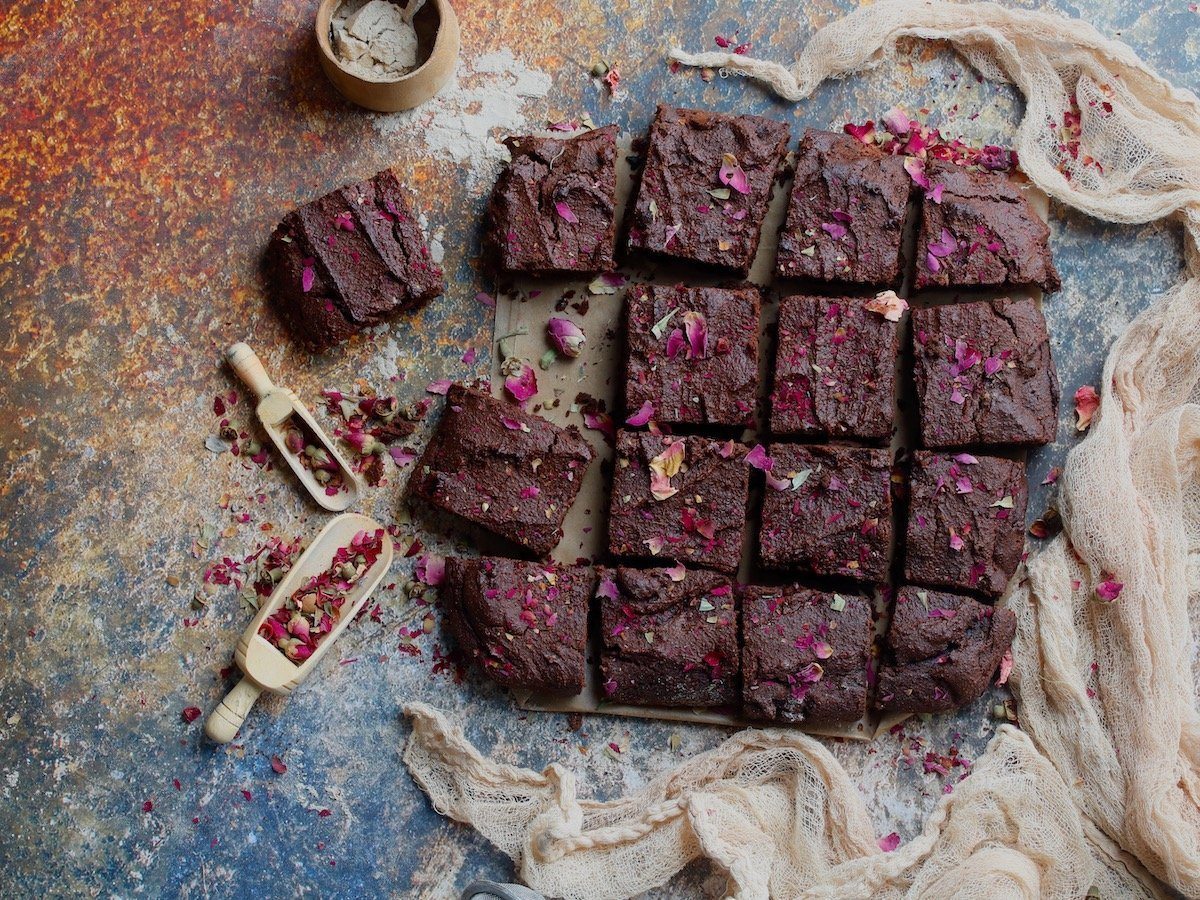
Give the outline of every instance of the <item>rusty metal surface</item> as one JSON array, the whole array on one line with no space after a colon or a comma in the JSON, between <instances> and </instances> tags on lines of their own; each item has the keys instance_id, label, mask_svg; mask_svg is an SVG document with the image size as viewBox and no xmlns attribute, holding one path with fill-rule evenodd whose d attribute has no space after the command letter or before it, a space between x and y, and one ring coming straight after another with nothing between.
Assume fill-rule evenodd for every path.
<instances>
[{"instance_id":1,"label":"rusty metal surface","mask_svg":"<svg viewBox=\"0 0 1200 900\"><path fill-rule=\"evenodd\" d=\"M0 8L0 493L0 826L4 892L18 895L447 896L476 876L511 876L508 861L474 834L437 817L400 765L402 701L421 698L455 712L484 751L535 768L561 760L600 796L614 795L727 736L726 729L590 717L573 733L562 716L518 714L500 692L471 678L461 682L441 655L441 633L421 628L429 610L405 595L414 560L399 560L377 616L355 623L323 670L290 699L263 702L232 748L213 748L180 714L189 705L209 711L231 681L220 673L248 616L232 586L214 589L206 607L192 608L205 568L225 555L239 560L270 535L312 535L323 519L278 467L266 471L203 445L217 427L212 398L236 387L219 356L230 341L250 340L274 375L315 406L321 387L350 387L358 377L412 401L433 378L483 376L489 369L490 310L476 302L476 224L499 155L496 137L583 113L641 132L657 101L775 115L799 128L876 117L895 102L932 109L932 119L975 140L1001 140L1018 107L1012 93L980 85L963 65L931 48L915 48L893 69L824 87L813 100L794 109L732 79L668 72L661 51L674 42L693 49L735 29L763 55L787 61L813 31L853 4L688 0L667 4L459 3L465 55L456 82L422 110L387 117L364 113L339 100L318 69L310 26L316 3L18 0ZM291 205L391 164L414 189L448 276L448 294L421 313L317 359L297 351L263 303L257 263L271 227ZM1172 284L1180 268L1178 235L1169 228L1102 226L1054 209L1053 245L1065 288L1046 305L1065 394L1095 379L1105 347L1145 300ZM946 778L923 767L924 753L978 755L994 728L988 697L956 716L914 721L873 745L832 745L861 786L879 830L910 837L962 766ZM1200 17L1185 0L1056 3L1048 5L1121 35L1166 77L1200 89ZM414 535L397 498L403 477L394 471L362 509ZM696 865L659 894L690 897L720 891L721 878ZM615 98L586 73L599 57L618 64L624 81ZM1066 405L1059 440L1033 460L1033 483L1072 443ZM237 427L251 425L245 398L227 413ZM433 551L452 549L453 536L423 537ZM619 757L602 751L611 740L627 748Z\"/></svg>"}]
</instances>

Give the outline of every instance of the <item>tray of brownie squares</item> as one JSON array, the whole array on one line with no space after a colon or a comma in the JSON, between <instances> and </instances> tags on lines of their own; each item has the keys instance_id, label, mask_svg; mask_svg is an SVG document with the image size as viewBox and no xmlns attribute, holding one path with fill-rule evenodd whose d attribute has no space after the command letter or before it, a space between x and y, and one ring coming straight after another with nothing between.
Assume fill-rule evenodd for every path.
<instances>
[{"instance_id":1,"label":"tray of brownie squares","mask_svg":"<svg viewBox=\"0 0 1200 900\"><path fill-rule=\"evenodd\" d=\"M448 559L439 595L447 629L463 654L526 706L732 723L757 722L865 737L890 716L951 710L979 698L1002 665L1015 631L1014 615L998 603L1023 558L1027 491L1024 450L1054 440L1060 394L1039 294L1059 288L1037 195L992 154L906 154L892 136L857 127L838 133L807 130L795 146L784 122L661 106L646 135L623 140L615 127L506 138L512 159L497 179L482 226L483 258L496 284L496 388L515 379L530 390L487 392L457 383L405 489L415 512L450 520L474 538L483 555ZM441 280L394 175L384 173L293 212L277 231L269 254L281 314L317 350L441 292ZM569 317L581 336L570 356L543 355L550 316Z\"/></svg>"}]
</instances>

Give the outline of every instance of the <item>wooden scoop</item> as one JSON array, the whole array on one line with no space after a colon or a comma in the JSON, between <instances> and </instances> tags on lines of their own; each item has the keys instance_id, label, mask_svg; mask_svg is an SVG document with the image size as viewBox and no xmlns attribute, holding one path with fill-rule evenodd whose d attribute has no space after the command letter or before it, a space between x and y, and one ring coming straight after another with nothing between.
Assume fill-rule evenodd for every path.
<instances>
[{"instance_id":1,"label":"wooden scoop","mask_svg":"<svg viewBox=\"0 0 1200 900\"><path fill-rule=\"evenodd\" d=\"M343 457L306 408L292 392L274 385L256 354L247 344L239 342L231 346L226 352L226 359L235 372L259 399L256 414L272 442L316 503L325 509L334 512L344 511L358 501L362 494L362 485ZM286 446L283 425L293 417L299 418L308 427L337 467L344 488L334 494L327 494L325 486L318 482L312 471L303 465L298 455Z\"/></svg>"},{"instance_id":2,"label":"wooden scoop","mask_svg":"<svg viewBox=\"0 0 1200 900\"><path fill-rule=\"evenodd\" d=\"M258 631L268 618L311 577L320 574L329 568L338 550L349 545L358 532L373 533L383 527L368 517L351 512L337 517L326 525L279 583L243 633L235 653L235 662L245 675L206 720L205 731L209 738L219 743L231 742L262 691L266 690L284 696L290 694L315 668L337 638L356 616L388 570L393 558L393 544L385 529L378 558L360 577L347 594L337 622L307 659L297 665Z\"/></svg>"}]
</instances>

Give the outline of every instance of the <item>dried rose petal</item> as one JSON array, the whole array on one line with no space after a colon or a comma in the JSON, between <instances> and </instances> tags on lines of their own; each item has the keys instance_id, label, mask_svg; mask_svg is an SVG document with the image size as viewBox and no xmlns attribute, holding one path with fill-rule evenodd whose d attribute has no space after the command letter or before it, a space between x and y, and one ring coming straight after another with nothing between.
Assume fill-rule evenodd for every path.
<instances>
[{"instance_id":1,"label":"dried rose petal","mask_svg":"<svg viewBox=\"0 0 1200 900\"><path fill-rule=\"evenodd\" d=\"M609 577L606 576L601 579L597 592L597 596L613 600L619 599L619 592L615 582Z\"/></svg>"},{"instance_id":2,"label":"dried rose petal","mask_svg":"<svg viewBox=\"0 0 1200 900\"><path fill-rule=\"evenodd\" d=\"M684 439L678 439L669 444L663 451L650 460L649 466L652 472L656 472L669 478L677 474L680 470L686 454L686 443Z\"/></svg>"},{"instance_id":3,"label":"dried rose petal","mask_svg":"<svg viewBox=\"0 0 1200 900\"><path fill-rule=\"evenodd\" d=\"M703 358L707 351L707 325L705 316L699 312L689 311L683 315L683 325L689 348L687 355L687 359L694 359Z\"/></svg>"},{"instance_id":4,"label":"dried rose petal","mask_svg":"<svg viewBox=\"0 0 1200 900\"><path fill-rule=\"evenodd\" d=\"M899 297L893 290L887 290L879 293L865 304L865 308L869 311L882 315L887 321L898 322L904 311L909 308L907 301Z\"/></svg>"},{"instance_id":5,"label":"dried rose petal","mask_svg":"<svg viewBox=\"0 0 1200 900\"><path fill-rule=\"evenodd\" d=\"M952 550L957 551L962 551L964 548L964 542L961 536L952 530L950 532L949 545Z\"/></svg>"},{"instance_id":6,"label":"dried rose petal","mask_svg":"<svg viewBox=\"0 0 1200 900\"><path fill-rule=\"evenodd\" d=\"M683 582L686 576L686 569L682 563L677 563L675 566L667 569L667 573L673 582Z\"/></svg>"},{"instance_id":7,"label":"dried rose petal","mask_svg":"<svg viewBox=\"0 0 1200 900\"><path fill-rule=\"evenodd\" d=\"M425 554L418 561L415 568L415 576L419 582L435 587L441 584L445 573L445 558L435 554Z\"/></svg>"},{"instance_id":8,"label":"dried rose petal","mask_svg":"<svg viewBox=\"0 0 1200 900\"><path fill-rule=\"evenodd\" d=\"M888 131L897 136L904 136L911 130L913 122L902 108L894 106L881 116L882 124L886 127Z\"/></svg>"},{"instance_id":9,"label":"dried rose petal","mask_svg":"<svg viewBox=\"0 0 1200 900\"><path fill-rule=\"evenodd\" d=\"M440 379L432 381L426 386L426 392L439 395L446 395L451 384L451 379Z\"/></svg>"},{"instance_id":10,"label":"dried rose petal","mask_svg":"<svg viewBox=\"0 0 1200 900\"><path fill-rule=\"evenodd\" d=\"M721 183L727 185L739 193L747 195L750 191L748 179L734 155L727 153L722 156L722 164L718 173L718 177Z\"/></svg>"},{"instance_id":11,"label":"dried rose petal","mask_svg":"<svg viewBox=\"0 0 1200 900\"><path fill-rule=\"evenodd\" d=\"M181 717L184 722L190 724L200 717L201 711L198 707L192 706L186 706L181 713Z\"/></svg>"},{"instance_id":12,"label":"dried rose petal","mask_svg":"<svg viewBox=\"0 0 1200 900\"><path fill-rule=\"evenodd\" d=\"M503 384L507 393L520 404L524 404L536 395L538 389L536 375L533 367L523 360L513 359L506 362L505 367L507 374Z\"/></svg>"},{"instance_id":13,"label":"dried rose petal","mask_svg":"<svg viewBox=\"0 0 1200 900\"><path fill-rule=\"evenodd\" d=\"M820 226L822 230L826 231L832 239L839 240L847 234L847 229L842 224L835 222L822 222Z\"/></svg>"},{"instance_id":14,"label":"dried rose petal","mask_svg":"<svg viewBox=\"0 0 1200 900\"><path fill-rule=\"evenodd\" d=\"M992 356L984 360L984 371L987 376L991 376L997 373L1003 366L1003 362L999 356Z\"/></svg>"},{"instance_id":15,"label":"dried rose petal","mask_svg":"<svg viewBox=\"0 0 1200 900\"><path fill-rule=\"evenodd\" d=\"M558 215L568 223L577 224L579 220L566 201L556 201L554 205Z\"/></svg>"},{"instance_id":16,"label":"dried rose petal","mask_svg":"<svg viewBox=\"0 0 1200 900\"><path fill-rule=\"evenodd\" d=\"M956 615L957 611L953 609L939 608L933 608L928 611L928 618L932 618L953 619Z\"/></svg>"},{"instance_id":17,"label":"dried rose petal","mask_svg":"<svg viewBox=\"0 0 1200 900\"><path fill-rule=\"evenodd\" d=\"M957 243L953 236L947 229L943 228L941 233L940 240L928 243L928 250L931 255L938 258L944 257L950 255L957 247Z\"/></svg>"},{"instance_id":18,"label":"dried rose petal","mask_svg":"<svg viewBox=\"0 0 1200 900\"><path fill-rule=\"evenodd\" d=\"M868 121L862 125L857 125L852 123L848 123L843 126L844 132L864 143L873 145L876 133L873 121Z\"/></svg>"},{"instance_id":19,"label":"dried rose petal","mask_svg":"<svg viewBox=\"0 0 1200 900\"><path fill-rule=\"evenodd\" d=\"M894 851L900 845L900 838L897 832L893 832L881 838L877 842L881 851L886 853Z\"/></svg>"},{"instance_id":20,"label":"dried rose petal","mask_svg":"<svg viewBox=\"0 0 1200 900\"><path fill-rule=\"evenodd\" d=\"M926 173L924 160L916 157L911 156L905 158L903 165L911 180L920 187L927 190L931 187Z\"/></svg>"},{"instance_id":21,"label":"dried rose petal","mask_svg":"<svg viewBox=\"0 0 1200 900\"><path fill-rule=\"evenodd\" d=\"M589 410L583 413L583 417L585 425L588 429L599 431L609 438L615 438L615 427L611 416L605 413ZM651 408L651 415L654 409Z\"/></svg>"},{"instance_id":22,"label":"dried rose petal","mask_svg":"<svg viewBox=\"0 0 1200 900\"><path fill-rule=\"evenodd\" d=\"M574 358L579 356L586 337L581 328L569 319L558 316L552 316L547 323L547 333L549 342L561 355Z\"/></svg>"},{"instance_id":23,"label":"dried rose petal","mask_svg":"<svg viewBox=\"0 0 1200 900\"><path fill-rule=\"evenodd\" d=\"M285 774L288 770L286 765L278 755L271 755L271 766L274 772L278 774Z\"/></svg>"},{"instance_id":24,"label":"dried rose petal","mask_svg":"<svg viewBox=\"0 0 1200 900\"><path fill-rule=\"evenodd\" d=\"M966 465L973 465L978 464L979 460L974 456L968 453L961 453L954 456L954 460L959 463Z\"/></svg>"},{"instance_id":25,"label":"dried rose petal","mask_svg":"<svg viewBox=\"0 0 1200 900\"><path fill-rule=\"evenodd\" d=\"M653 417L655 410L654 405L649 401L644 401L639 410L626 419L626 424L635 427L644 425Z\"/></svg>"},{"instance_id":26,"label":"dried rose petal","mask_svg":"<svg viewBox=\"0 0 1200 900\"><path fill-rule=\"evenodd\" d=\"M1076 418L1076 428L1079 433L1088 430L1100 403L1100 398L1095 388L1089 385L1083 385L1074 394Z\"/></svg>"},{"instance_id":27,"label":"dried rose petal","mask_svg":"<svg viewBox=\"0 0 1200 900\"><path fill-rule=\"evenodd\" d=\"M302 290L305 294L312 289L315 279L315 259L311 258L305 258L302 262L302 277L301 282Z\"/></svg>"},{"instance_id":28,"label":"dried rose petal","mask_svg":"<svg viewBox=\"0 0 1200 900\"><path fill-rule=\"evenodd\" d=\"M1123 583L1111 579L1111 577L1097 585L1095 591L1096 595L1100 600L1111 603L1118 599L1124 587Z\"/></svg>"},{"instance_id":29,"label":"dried rose petal","mask_svg":"<svg viewBox=\"0 0 1200 900\"><path fill-rule=\"evenodd\" d=\"M679 354L683 352L688 345L683 330L679 328L675 328L671 332L667 339L666 348L668 359L675 359Z\"/></svg>"},{"instance_id":30,"label":"dried rose petal","mask_svg":"<svg viewBox=\"0 0 1200 900\"><path fill-rule=\"evenodd\" d=\"M1010 647L1003 655L999 664L999 675L996 684L1003 685L1007 682L1013 667L1013 655Z\"/></svg>"},{"instance_id":31,"label":"dried rose petal","mask_svg":"<svg viewBox=\"0 0 1200 900\"><path fill-rule=\"evenodd\" d=\"M752 467L761 471L768 472L772 471L775 462L767 455L764 447L760 444L756 444L746 455L744 461Z\"/></svg>"},{"instance_id":32,"label":"dried rose petal","mask_svg":"<svg viewBox=\"0 0 1200 900\"><path fill-rule=\"evenodd\" d=\"M1051 485L1056 483L1062 472L1061 467L1052 467L1047 474L1041 483L1043 485Z\"/></svg>"},{"instance_id":33,"label":"dried rose petal","mask_svg":"<svg viewBox=\"0 0 1200 900\"><path fill-rule=\"evenodd\" d=\"M417 458L417 454L408 448L402 447L391 447L388 452L395 465L401 467L412 462Z\"/></svg>"}]
</instances>

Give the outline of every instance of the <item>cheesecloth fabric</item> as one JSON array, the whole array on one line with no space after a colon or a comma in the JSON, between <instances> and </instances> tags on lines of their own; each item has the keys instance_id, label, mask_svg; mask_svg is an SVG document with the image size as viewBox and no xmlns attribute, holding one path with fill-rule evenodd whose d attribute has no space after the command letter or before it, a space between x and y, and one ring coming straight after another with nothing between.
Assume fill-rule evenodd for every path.
<instances>
[{"instance_id":1,"label":"cheesecloth fabric","mask_svg":"<svg viewBox=\"0 0 1200 900\"><path fill-rule=\"evenodd\" d=\"M824 81L889 61L901 37L947 41L987 79L1015 84L1027 101L1014 145L1027 176L1055 200L1106 221L1140 223L1171 217L1184 227L1186 271L1182 282L1138 316L1109 351L1091 432L1069 455L1060 481L1064 531L1030 559L1003 599L1018 616L1012 679L1024 731L1002 726L969 777L939 803L918 837L890 853L881 853L861 796L845 771L818 741L792 731L746 730L619 801L580 800L572 774L556 764L539 773L487 761L438 711L419 703L406 708L413 728L403 759L438 811L476 828L514 860L524 881L549 896L619 899L664 883L688 862L703 855L728 875L728 895L741 898L858 897L984 898L1153 896L1158 889L1147 871L1184 896L1200 897L1200 727L1195 627L1200 618L1200 252L1200 99L1154 75L1125 44L1107 39L1083 22L991 4L882 0L815 33L792 68L731 53L671 54L684 65L736 68L796 102ZM1103 580L1124 585L1115 602L1103 602L1094 589ZM1058 126L1078 109L1078 139Z\"/></svg>"}]
</instances>

